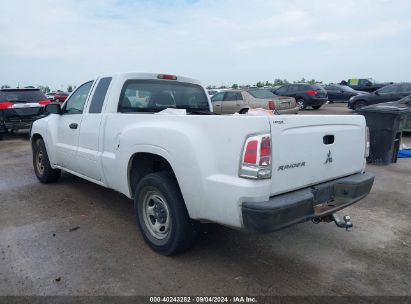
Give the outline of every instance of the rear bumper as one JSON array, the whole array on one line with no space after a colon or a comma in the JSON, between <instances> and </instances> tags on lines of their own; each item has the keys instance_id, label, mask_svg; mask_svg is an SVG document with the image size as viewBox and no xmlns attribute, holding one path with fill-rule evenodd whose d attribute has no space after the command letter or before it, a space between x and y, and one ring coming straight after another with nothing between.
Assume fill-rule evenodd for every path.
<instances>
[{"instance_id":1,"label":"rear bumper","mask_svg":"<svg viewBox=\"0 0 411 304\"><path fill-rule=\"evenodd\" d=\"M314 218L326 216L344 208L362 199L370 193L374 180L374 175L370 173L360 173L292 192L272 197L267 202L243 202L242 209L243 225L246 230L256 231L263 233L279 230Z\"/></svg>"},{"instance_id":2,"label":"rear bumper","mask_svg":"<svg viewBox=\"0 0 411 304\"><path fill-rule=\"evenodd\" d=\"M39 116L35 116L28 118L22 118L20 119L16 117L13 117L13 119L8 119L1 122L1 126L0 129L4 129L5 131L10 130L30 129L33 122L37 120L38 119L45 117L45 115L41 115Z\"/></svg>"},{"instance_id":3,"label":"rear bumper","mask_svg":"<svg viewBox=\"0 0 411 304\"><path fill-rule=\"evenodd\" d=\"M295 108L288 109L278 110L278 113L281 114L297 114L299 111L299 107L295 107Z\"/></svg>"}]
</instances>

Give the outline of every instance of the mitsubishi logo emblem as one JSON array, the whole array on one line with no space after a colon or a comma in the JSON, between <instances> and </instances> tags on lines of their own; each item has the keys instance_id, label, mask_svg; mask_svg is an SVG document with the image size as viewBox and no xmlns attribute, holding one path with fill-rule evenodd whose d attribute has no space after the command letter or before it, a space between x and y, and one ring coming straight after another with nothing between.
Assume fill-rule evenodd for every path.
<instances>
[{"instance_id":1,"label":"mitsubishi logo emblem","mask_svg":"<svg viewBox=\"0 0 411 304\"><path fill-rule=\"evenodd\" d=\"M329 149L329 152L327 154L327 158L324 164L331 163L333 162L332 155L331 151Z\"/></svg>"}]
</instances>

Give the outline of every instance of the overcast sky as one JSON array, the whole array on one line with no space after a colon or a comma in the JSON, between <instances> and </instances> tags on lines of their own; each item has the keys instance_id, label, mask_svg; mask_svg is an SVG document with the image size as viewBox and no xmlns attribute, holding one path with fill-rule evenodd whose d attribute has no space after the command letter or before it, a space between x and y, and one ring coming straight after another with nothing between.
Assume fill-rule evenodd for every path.
<instances>
[{"instance_id":1,"label":"overcast sky","mask_svg":"<svg viewBox=\"0 0 411 304\"><path fill-rule=\"evenodd\" d=\"M330 0L308 1L301 0L261 1L235 0L231 1L203 0L152 1L146 0L76 0L0 0L0 84L19 85L49 85L54 89L66 88L68 84L78 84L101 74L126 71L171 73L198 78L205 84L219 85L236 83L243 84L280 78L291 80L306 78L334 82L357 77L371 77L381 81L411 81L411 0Z\"/></svg>"}]
</instances>

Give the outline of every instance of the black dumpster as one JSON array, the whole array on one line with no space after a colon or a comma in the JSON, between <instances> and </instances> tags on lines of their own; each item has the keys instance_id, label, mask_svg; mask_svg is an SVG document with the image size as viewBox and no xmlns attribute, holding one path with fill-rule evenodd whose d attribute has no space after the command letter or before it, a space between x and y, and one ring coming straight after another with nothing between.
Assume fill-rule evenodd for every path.
<instances>
[{"instance_id":1,"label":"black dumpster","mask_svg":"<svg viewBox=\"0 0 411 304\"><path fill-rule=\"evenodd\" d=\"M377 104L361 108L355 112L365 116L366 122L370 132L370 154L366 161L379 165L386 165L396 162L401 140L402 130L406 122L408 112L408 108L390 104Z\"/></svg>"}]
</instances>

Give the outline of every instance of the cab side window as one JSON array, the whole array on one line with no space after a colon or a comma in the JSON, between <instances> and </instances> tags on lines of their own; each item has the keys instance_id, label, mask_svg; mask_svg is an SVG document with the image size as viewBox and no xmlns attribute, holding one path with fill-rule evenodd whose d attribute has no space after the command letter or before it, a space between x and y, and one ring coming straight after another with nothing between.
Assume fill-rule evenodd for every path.
<instances>
[{"instance_id":1,"label":"cab side window","mask_svg":"<svg viewBox=\"0 0 411 304\"><path fill-rule=\"evenodd\" d=\"M63 114L82 114L83 112L84 106L93 83L93 80L82 85L73 93L72 94L65 104L63 110Z\"/></svg>"},{"instance_id":2,"label":"cab side window","mask_svg":"<svg viewBox=\"0 0 411 304\"><path fill-rule=\"evenodd\" d=\"M236 92L227 92L225 96L224 101L234 101L240 99L242 99L241 94L240 94Z\"/></svg>"}]
</instances>

